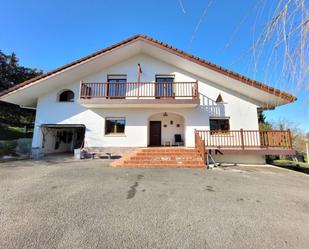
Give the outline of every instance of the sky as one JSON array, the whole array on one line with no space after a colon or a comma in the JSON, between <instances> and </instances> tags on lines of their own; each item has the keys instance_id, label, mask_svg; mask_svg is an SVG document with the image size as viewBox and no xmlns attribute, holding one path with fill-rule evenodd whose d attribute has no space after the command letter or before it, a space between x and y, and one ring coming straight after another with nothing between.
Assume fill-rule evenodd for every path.
<instances>
[{"instance_id":1,"label":"sky","mask_svg":"<svg viewBox=\"0 0 309 249\"><path fill-rule=\"evenodd\" d=\"M266 1L264 5L259 5L260 0L147 0L130 0L126 1L112 0L64 0L9 0L0 0L1 11L0 50L6 53L15 52L20 59L20 64L24 66L41 69L45 72L51 70L110 45L137 34L145 34L185 51L256 80L261 81L277 88L288 91L297 96L298 101L266 112L267 121L273 122L284 120L304 130L309 132L309 89L295 90L294 86L283 80L281 73L267 73L262 66L254 71L252 60L252 44L257 38L257 30L264 25L269 18L274 1Z\"/></svg>"}]
</instances>

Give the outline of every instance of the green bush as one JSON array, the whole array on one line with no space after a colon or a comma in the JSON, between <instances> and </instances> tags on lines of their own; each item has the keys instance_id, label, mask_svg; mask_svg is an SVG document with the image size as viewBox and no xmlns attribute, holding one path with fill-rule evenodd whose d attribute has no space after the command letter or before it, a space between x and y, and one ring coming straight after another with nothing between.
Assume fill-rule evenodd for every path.
<instances>
[{"instance_id":1,"label":"green bush","mask_svg":"<svg viewBox=\"0 0 309 249\"><path fill-rule=\"evenodd\" d=\"M4 141L0 143L0 154L1 156L8 155L16 155L16 150L17 144L18 144L16 140L11 140L13 141Z\"/></svg>"},{"instance_id":2,"label":"green bush","mask_svg":"<svg viewBox=\"0 0 309 249\"><path fill-rule=\"evenodd\" d=\"M24 133L24 129L21 127L16 127L6 126L0 125L0 140L10 140L22 138L32 138L33 134L32 132Z\"/></svg>"}]
</instances>

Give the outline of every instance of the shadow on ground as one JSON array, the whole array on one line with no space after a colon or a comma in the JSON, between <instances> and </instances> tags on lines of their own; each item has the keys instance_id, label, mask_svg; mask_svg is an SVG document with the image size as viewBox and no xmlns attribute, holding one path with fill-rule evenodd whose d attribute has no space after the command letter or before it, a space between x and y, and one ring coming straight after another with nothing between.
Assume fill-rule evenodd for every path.
<instances>
[{"instance_id":1,"label":"shadow on ground","mask_svg":"<svg viewBox=\"0 0 309 249\"><path fill-rule=\"evenodd\" d=\"M279 165L272 164L274 165L272 166L274 166L286 169L295 171L300 172L306 174L308 174L309 176L309 168L307 167L298 166L290 165L285 166Z\"/></svg>"}]
</instances>

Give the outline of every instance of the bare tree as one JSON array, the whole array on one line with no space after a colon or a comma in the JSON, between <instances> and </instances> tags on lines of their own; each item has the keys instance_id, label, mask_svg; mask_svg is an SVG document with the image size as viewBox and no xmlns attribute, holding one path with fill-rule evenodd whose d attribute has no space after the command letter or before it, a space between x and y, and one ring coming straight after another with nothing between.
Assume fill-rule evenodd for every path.
<instances>
[{"instance_id":1,"label":"bare tree","mask_svg":"<svg viewBox=\"0 0 309 249\"><path fill-rule=\"evenodd\" d=\"M290 129L292 134L292 139L293 147L297 152L302 153L306 153L306 139L309 134L306 134L306 132L298 127L297 124L288 121L284 119L280 119L277 121L272 123L272 127L277 130L285 130Z\"/></svg>"},{"instance_id":2,"label":"bare tree","mask_svg":"<svg viewBox=\"0 0 309 249\"><path fill-rule=\"evenodd\" d=\"M279 77L283 77L281 82L286 82L284 88L288 88L295 93L301 90L309 91L309 79L308 75L309 69L309 49L308 42L309 38L308 33L309 30L308 1L304 0L277 0L271 12L271 16L267 23L262 28L259 33L258 27L254 26L254 31L258 33L253 45L253 57L254 69L263 67L265 77L273 76L277 69ZM257 15L258 20L266 10L264 6L267 0L260 0L260 11Z\"/></svg>"}]
</instances>

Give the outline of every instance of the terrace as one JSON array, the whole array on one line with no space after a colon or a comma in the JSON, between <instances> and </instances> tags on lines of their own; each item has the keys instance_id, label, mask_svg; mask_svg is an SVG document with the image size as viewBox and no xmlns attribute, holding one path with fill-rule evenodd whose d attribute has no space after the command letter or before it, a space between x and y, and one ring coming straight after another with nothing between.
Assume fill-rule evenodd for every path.
<instances>
[{"instance_id":1,"label":"terrace","mask_svg":"<svg viewBox=\"0 0 309 249\"><path fill-rule=\"evenodd\" d=\"M81 82L79 103L84 106L89 108L94 107L140 107L195 107L199 104L198 89L198 81L194 82L99 82L91 83Z\"/></svg>"},{"instance_id":2,"label":"terrace","mask_svg":"<svg viewBox=\"0 0 309 249\"><path fill-rule=\"evenodd\" d=\"M241 130L219 131L195 130L195 146L204 160L207 153L212 154L224 155L233 154L245 154L268 155L291 155L295 154L292 145L292 139L290 130L274 130L270 131L248 130Z\"/></svg>"}]
</instances>

